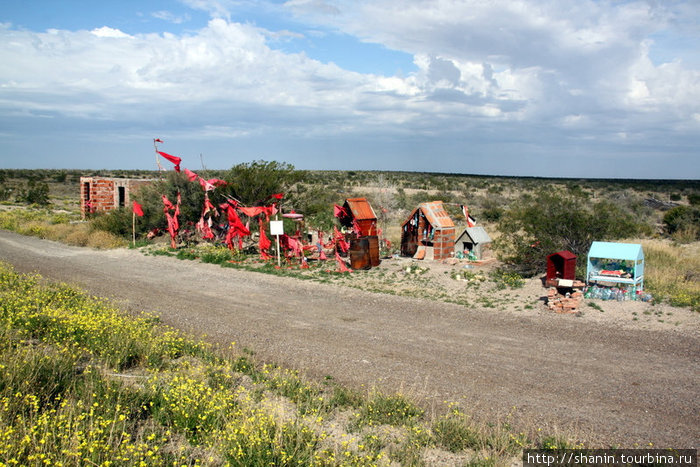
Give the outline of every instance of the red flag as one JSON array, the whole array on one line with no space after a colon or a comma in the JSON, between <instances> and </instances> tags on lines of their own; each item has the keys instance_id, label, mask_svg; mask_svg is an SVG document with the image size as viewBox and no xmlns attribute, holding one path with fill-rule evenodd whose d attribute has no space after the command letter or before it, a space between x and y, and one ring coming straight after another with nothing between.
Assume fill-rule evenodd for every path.
<instances>
[{"instance_id":1,"label":"red flag","mask_svg":"<svg viewBox=\"0 0 700 467\"><path fill-rule=\"evenodd\" d=\"M467 206L466 205L462 205L461 207L464 214L467 222L467 226L471 228L471 227L475 227L476 223L475 219L469 215L469 211Z\"/></svg>"},{"instance_id":2,"label":"red flag","mask_svg":"<svg viewBox=\"0 0 700 467\"><path fill-rule=\"evenodd\" d=\"M334 241L341 250L341 251L346 252L349 250L349 245L347 241L346 241L344 236L334 225Z\"/></svg>"},{"instance_id":3,"label":"red flag","mask_svg":"<svg viewBox=\"0 0 700 467\"><path fill-rule=\"evenodd\" d=\"M245 215L249 217L254 217L266 211L266 207L261 207L257 206L259 207L238 207L239 211Z\"/></svg>"},{"instance_id":4,"label":"red flag","mask_svg":"<svg viewBox=\"0 0 700 467\"><path fill-rule=\"evenodd\" d=\"M190 182L194 182L199 177L197 174L190 170L186 168L185 167L184 171L187 177Z\"/></svg>"},{"instance_id":5,"label":"red flag","mask_svg":"<svg viewBox=\"0 0 700 467\"><path fill-rule=\"evenodd\" d=\"M176 244L175 239L178 233L179 229L179 225L178 216L180 212L181 197L178 191L177 198L177 202L174 206L165 195L162 195L162 199L164 204L164 214L165 214L168 226L168 231L171 237L171 247L176 249ZM174 213L171 215L169 210L174 210Z\"/></svg>"},{"instance_id":6,"label":"red flag","mask_svg":"<svg viewBox=\"0 0 700 467\"><path fill-rule=\"evenodd\" d=\"M162 200L165 208L164 209L165 212L165 209L174 209L174 206L165 195L162 195Z\"/></svg>"},{"instance_id":7,"label":"red flag","mask_svg":"<svg viewBox=\"0 0 700 467\"><path fill-rule=\"evenodd\" d=\"M175 165L175 168L174 166L176 172L180 172L180 164L182 159L179 157L170 155L170 154L161 151L157 151L160 155Z\"/></svg>"},{"instance_id":8,"label":"red flag","mask_svg":"<svg viewBox=\"0 0 700 467\"><path fill-rule=\"evenodd\" d=\"M157 138L153 140L155 141L153 142L163 143L163 140L159 139L161 138Z\"/></svg>"},{"instance_id":9,"label":"red flag","mask_svg":"<svg viewBox=\"0 0 700 467\"><path fill-rule=\"evenodd\" d=\"M133 201L132 204L133 213L137 216L142 217L144 216L144 213L140 204L135 201Z\"/></svg>"},{"instance_id":10,"label":"red flag","mask_svg":"<svg viewBox=\"0 0 700 467\"><path fill-rule=\"evenodd\" d=\"M261 257L264 260L270 259L270 255L266 252L271 246L271 241L266 237L264 222L261 216L259 219L259 231L260 235L259 240L259 249Z\"/></svg>"},{"instance_id":11,"label":"red flag","mask_svg":"<svg viewBox=\"0 0 700 467\"><path fill-rule=\"evenodd\" d=\"M348 268L345 263L340 256L336 250L335 257L336 255L336 260L338 264L341 273L342 272L351 272L351 269Z\"/></svg>"},{"instance_id":12,"label":"red flag","mask_svg":"<svg viewBox=\"0 0 700 467\"><path fill-rule=\"evenodd\" d=\"M217 187L227 185L227 182L223 180L214 178L215 179L210 179L209 178L208 183L213 185Z\"/></svg>"},{"instance_id":13,"label":"red flag","mask_svg":"<svg viewBox=\"0 0 700 467\"><path fill-rule=\"evenodd\" d=\"M225 242L229 249L234 249L232 241L234 237L239 237L239 249L242 242L241 236L245 236L250 235L250 231L243 225L233 206L229 204L226 207L229 226Z\"/></svg>"},{"instance_id":14,"label":"red flag","mask_svg":"<svg viewBox=\"0 0 700 467\"><path fill-rule=\"evenodd\" d=\"M211 184L207 183L209 182L203 179L204 178L199 178L198 180L202 188L205 192L213 190L215 187Z\"/></svg>"},{"instance_id":15,"label":"red flag","mask_svg":"<svg viewBox=\"0 0 700 467\"><path fill-rule=\"evenodd\" d=\"M334 217L338 218L342 216L342 217L346 217L347 216L347 212L346 211L343 207L339 206L336 204L334 204Z\"/></svg>"},{"instance_id":16,"label":"red flag","mask_svg":"<svg viewBox=\"0 0 700 467\"><path fill-rule=\"evenodd\" d=\"M277 199L279 200L283 198L284 194L282 193L276 193L278 194L273 194L268 197L268 198L272 198Z\"/></svg>"}]
</instances>

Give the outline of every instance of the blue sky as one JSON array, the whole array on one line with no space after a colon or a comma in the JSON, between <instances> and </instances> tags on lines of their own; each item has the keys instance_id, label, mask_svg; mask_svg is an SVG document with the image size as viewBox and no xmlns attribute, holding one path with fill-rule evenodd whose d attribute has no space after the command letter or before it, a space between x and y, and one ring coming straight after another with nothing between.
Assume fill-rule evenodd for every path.
<instances>
[{"instance_id":1,"label":"blue sky","mask_svg":"<svg viewBox=\"0 0 700 467\"><path fill-rule=\"evenodd\" d=\"M700 179L700 1L483 0L304 0L270 1L223 0L89 1L3 0L0 9L0 168L155 168L152 138L164 139L161 149L181 157L186 168L222 168L257 159L286 161L305 169L405 170L529 176Z\"/></svg>"}]
</instances>

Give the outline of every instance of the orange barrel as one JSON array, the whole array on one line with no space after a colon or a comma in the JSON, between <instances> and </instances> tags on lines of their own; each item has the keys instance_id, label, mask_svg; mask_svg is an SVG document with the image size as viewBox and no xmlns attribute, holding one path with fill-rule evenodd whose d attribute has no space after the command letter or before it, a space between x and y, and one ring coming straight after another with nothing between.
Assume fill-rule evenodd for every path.
<instances>
[{"instance_id":1,"label":"orange barrel","mask_svg":"<svg viewBox=\"0 0 700 467\"><path fill-rule=\"evenodd\" d=\"M351 269L371 269L369 247L369 242L366 237L351 239L349 251L350 263Z\"/></svg>"},{"instance_id":2,"label":"orange barrel","mask_svg":"<svg viewBox=\"0 0 700 467\"><path fill-rule=\"evenodd\" d=\"M369 243L369 249L370 263L372 267L376 267L380 265L379 243L378 236L366 236Z\"/></svg>"}]
</instances>

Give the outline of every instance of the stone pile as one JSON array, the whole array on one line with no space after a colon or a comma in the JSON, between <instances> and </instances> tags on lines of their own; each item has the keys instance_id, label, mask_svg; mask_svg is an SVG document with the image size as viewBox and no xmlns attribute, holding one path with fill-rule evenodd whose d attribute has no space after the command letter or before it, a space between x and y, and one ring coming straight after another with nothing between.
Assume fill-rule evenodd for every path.
<instances>
[{"instance_id":1,"label":"stone pile","mask_svg":"<svg viewBox=\"0 0 700 467\"><path fill-rule=\"evenodd\" d=\"M550 310L558 313L571 314L578 312L583 298L583 293L579 290L575 289L571 292L566 292L565 294L561 294L556 287L550 287L548 290L547 301L547 305Z\"/></svg>"}]
</instances>

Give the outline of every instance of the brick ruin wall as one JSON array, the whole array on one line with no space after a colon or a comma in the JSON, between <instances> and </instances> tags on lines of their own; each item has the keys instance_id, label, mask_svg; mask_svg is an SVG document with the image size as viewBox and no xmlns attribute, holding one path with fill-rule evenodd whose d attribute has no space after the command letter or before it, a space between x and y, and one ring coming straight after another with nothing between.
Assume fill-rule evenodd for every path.
<instances>
[{"instance_id":1,"label":"brick ruin wall","mask_svg":"<svg viewBox=\"0 0 700 467\"><path fill-rule=\"evenodd\" d=\"M83 218L90 212L108 212L121 207L127 207L131 205L131 194L139 187L149 183L149 180L122 179L112 178L86 177L81 177L80 181L81 199L81 213ZM120 186L123 190L120 195Z\"/></svg>"}]
</instances>

